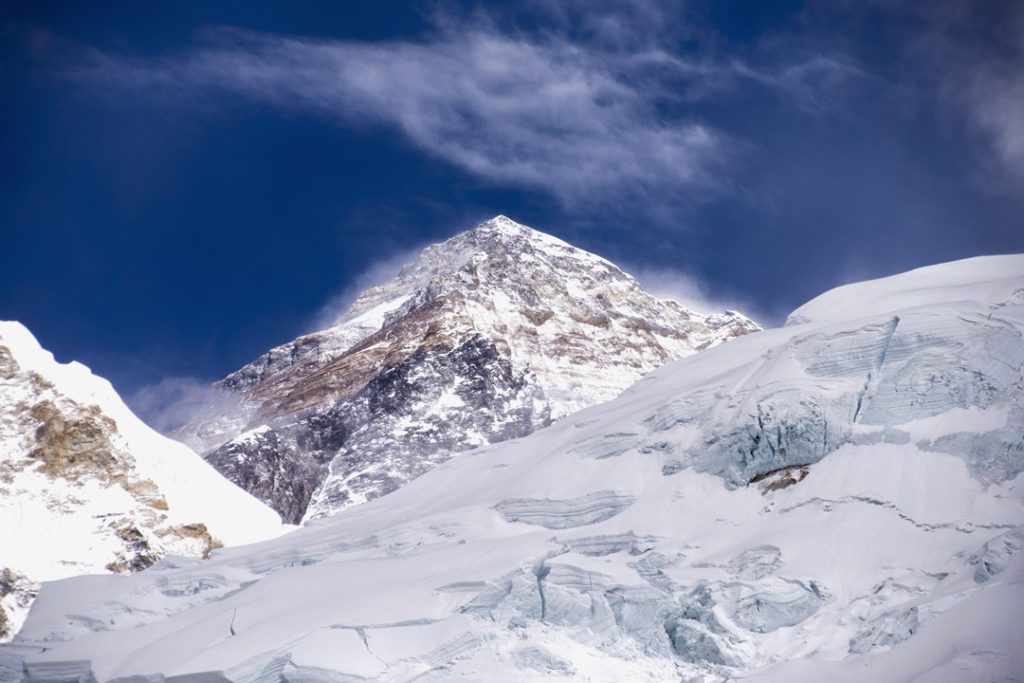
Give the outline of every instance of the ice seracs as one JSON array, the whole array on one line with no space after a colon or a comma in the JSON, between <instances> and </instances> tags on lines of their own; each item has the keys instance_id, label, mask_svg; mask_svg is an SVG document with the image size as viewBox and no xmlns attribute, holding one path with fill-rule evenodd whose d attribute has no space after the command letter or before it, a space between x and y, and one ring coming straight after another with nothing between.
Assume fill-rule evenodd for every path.
<instances>
[{"instance_id":1,"label":"ice seracs","mask_svg":"<svg viewBox=\"0 0 1024 683\"><path fill-rule=\"evenodd\" d=\"M134 576L85 577L45 585L14 646L0 652L0 659L29 681L146 676L146 680L313 681L581 680L812 681L1010 680L1024 669L1024 542L1024 256L974 259L925 269L829 293L802 308L804 321L742 337L660 368L608 403L587 408L531 435L463 452L392 493L265 543L216 551L208 561L166 561ZM844 306L823 305L841 293Z\"/></svg>"},{"instance_id":2,"label":"ice seracs","mask_svg":"<svg viewBox=\"0 0 1024 683\"><path fill-rule=\"evenodd\" d=\"M173 435L196 448L227 477L275 508L290 522L322 517L389 492L461 450L523 436L583 407L610 399L647 372L665 363L759 328L737 312L703 315L647 294L636 281L608 261L500 215L425 250L389 282L362 292L335 325L274 349L219 382L221 402Z\"/></svg>"},{"instance_id":3,"label":"ice seracs","mask_svg":"<svg viewBox=\"0 0 1024 683\"><path fill-rule=\"evenodd\" d=\"M82 364L58 364L23 325L0 321L0 559L0 638L10 637L17 630L39 583L87 573L136 571L151 565L167 554L202 557L224 544L250 543L276 535L283 529L277 514L226 480L185 446L155 433L131 413L108 382L95 376Z\"/></svg>"}]
</instances>

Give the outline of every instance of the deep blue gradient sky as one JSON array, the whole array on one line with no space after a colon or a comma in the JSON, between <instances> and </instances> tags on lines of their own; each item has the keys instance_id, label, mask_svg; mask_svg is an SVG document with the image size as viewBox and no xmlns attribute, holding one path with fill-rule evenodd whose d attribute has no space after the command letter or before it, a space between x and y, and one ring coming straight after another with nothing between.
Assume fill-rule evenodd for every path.
<instances>
[{"instance_id":1,"label":"deep blue gradient sky","mask_svg":"<svg viewBox=\"0 0 1024 683\"><path fill-rule=\"evenodd\" d=\"M487 4L375 2L23 3L0 8L0 318L22 320L60 360L84 361L127 395L167 377L219 378L273 346L312 328L322 312L382 262L501 213L613 259L662 291L675 287L712 305L731 305L773 324L806 299L833 285L973 255L1024 250L1024 5L1014 2L581 2L532 2L500 11Z\"/></svg>"}]
</instances>

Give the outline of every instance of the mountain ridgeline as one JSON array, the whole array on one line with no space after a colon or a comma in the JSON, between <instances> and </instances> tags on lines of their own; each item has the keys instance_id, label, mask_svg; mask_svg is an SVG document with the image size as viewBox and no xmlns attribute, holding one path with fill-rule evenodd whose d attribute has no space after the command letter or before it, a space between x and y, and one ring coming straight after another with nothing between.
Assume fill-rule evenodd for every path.
<instances>
[{"instance_id":1,"label":"mountain ridgeline","mask_svg":"<svg viewBox=\"0 0 1024 683\"><path fill-rule=\"evenodd\" d=\"M586 406L609 400L645 374L663 364L759 329L753 322L735 311L704 315L646 293L638 282L608 261L500 216L424 250L390 281L362 292L344 315L330 327L277 347L218 383L218 402L172 435L197 450L225 476L278 511L288 523L320 518L388 493L462 450L524 436Z\"/></svg>"}]
</instances>

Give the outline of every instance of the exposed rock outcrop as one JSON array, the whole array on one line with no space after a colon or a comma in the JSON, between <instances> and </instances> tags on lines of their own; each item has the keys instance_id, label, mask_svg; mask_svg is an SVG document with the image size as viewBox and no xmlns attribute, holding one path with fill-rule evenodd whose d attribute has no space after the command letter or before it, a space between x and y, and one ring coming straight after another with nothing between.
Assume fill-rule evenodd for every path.
<instances>
[{"instance_id":1,"label":"exposed rock outcrop","mask_svg":"<svg viewBox=\"0 0 1024 683\"><path fill-rule=\"evenodd\" d=\"M462 450L525 435L579 409L612 398L656 366L759 328L737 312L704 316L646 293L636 281L606 260L500 216L423 251L390 282L364 291L335 325L276 348L221 381L218 404L173 435L200 451L226 476L279 511L288 522L320 517L384 494Z\"/></svg>"}]
</instances>

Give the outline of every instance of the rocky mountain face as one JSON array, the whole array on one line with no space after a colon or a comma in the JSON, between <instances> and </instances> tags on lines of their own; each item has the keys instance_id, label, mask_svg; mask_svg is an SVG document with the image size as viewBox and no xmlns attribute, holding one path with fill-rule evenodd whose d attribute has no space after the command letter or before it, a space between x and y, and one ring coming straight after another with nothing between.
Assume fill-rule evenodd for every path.
<instances>
[{"instance_id":1,"label":"rocky mountain face","mask_svg":"<svg viewBox=\"0 0 1024 683\"><path fill-rule=\"evenodd\" d=\"M583 410L527 437L486 445L439 465L393 493L263 544L216 553L209 561L160 565L127 577L90 577L44 586L14 649L0 654L26 680L411 681L496 680L840 682L1011 681L1024 669L1024 349L1024 255L971 259L832 290L795 311L785 327L754 333L659 368L611 401Z\"/></svg>"},{"instance_id":2,"label":"rocky mountain face","mask_svg":"<svg viewBox=\"0 0 1024 683\"><path fill-rule=\"evenodd\" d=\"M199 451L223 474L273 507L290 523L322 517L384 494L467 448L524 436L586 406L609 400L649 371L665 363L758 329L750 320L733 311L705 316L647 294L635 280L605 260L500 216L423 251L390 282L364 291L335 325L276 348L221 381L217 403L173 435Z\"/></svg>"},{"instance_id":3,"label":"rocky mountain face","mask_svg":"<svg viewBox=\"0 0 1024 683\"><path fill-rule=\"evenodd\" d=\"M27 330L16 323L0 322L0 520L3 524L0 558L0 640L14 634L38 588L38 582L80 574L107 572L128 573L144 569L168 554L204 558L225 542L257 540L276 534L281 527L273 512L219 476L188 449L150 431L124 407L109 384L91 375L85 366L58 364L42 349ZM214 509L218 504L237 505L251 529L239 529L240 523L225 520L225 512ZM206 501L186 500L182 485L194 486L194 493L217 496Z\"/></svg>"}]
</instances>

